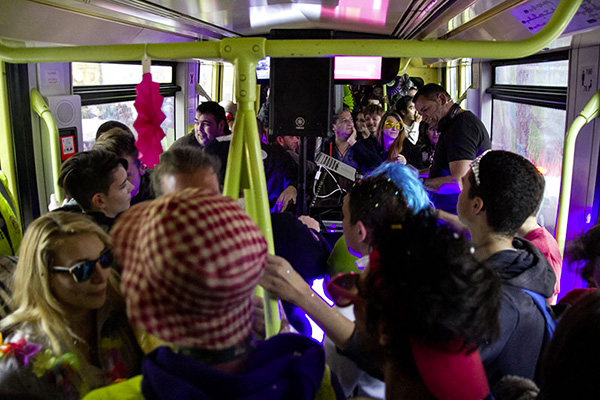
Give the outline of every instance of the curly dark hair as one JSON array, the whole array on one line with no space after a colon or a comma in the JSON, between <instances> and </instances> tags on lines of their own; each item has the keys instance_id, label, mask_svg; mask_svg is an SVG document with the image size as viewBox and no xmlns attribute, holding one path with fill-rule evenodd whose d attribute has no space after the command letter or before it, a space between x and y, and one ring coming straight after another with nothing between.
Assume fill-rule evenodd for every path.
<instances>
[{"instance_id":1,"label":"curly dark hair","mask_svg":"<svg viewBox=\"0 0 600 400\"><path fill-rule=\"evenodd\" d=\"M364 294L367 301L367 329L374 330L382 321L390 334L389 349L392 357L410 370L415 368L408 344L408 336L415 336L434 345L441 345L458 340L464 341L463 348L475 350L476 346L495 339L499 332L498 316L501 292L499 278L491 269L476 260L471 253L469 242L461 235L438 223L437 219L427 212L414 215L407 215L403 223L378 230L374 234L379 261L372 257L369 272L365 281Z\"/></svg>"},{"instance_id":2,"label":"curly dark hair","mask_svg":"<svg viewBox=\"0 0 600 400\"><path fill-rule=\"evenodd\" d=\"M508 236L514 236L518 230L529 216L534 215L542 200L545 184L544 179L531 162L518 154L506 151L490 151L483 156L479 162L479 175L480 183L478 186L473 173L469 173L470 189L468 194L471 199L477 196L482 198L487 217L488 223L495 233Z\"/></svg>"}]
</instances>

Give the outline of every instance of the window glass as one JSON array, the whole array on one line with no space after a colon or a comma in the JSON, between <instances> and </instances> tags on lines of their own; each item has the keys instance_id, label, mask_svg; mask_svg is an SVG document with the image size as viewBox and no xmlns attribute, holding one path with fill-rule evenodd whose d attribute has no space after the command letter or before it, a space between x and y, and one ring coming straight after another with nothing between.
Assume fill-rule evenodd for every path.
<instances>
[{"instance_id":1,"label":"window glass","mask_svg":"<svg viewBox=\"0 0 600 400\"><path fill-rule=\"evenodd\" d=\"M82 119L83 141L84 151L90 150L94 143L97 129L103 123L110 120L116 120L130 127L137 138L137 133L134 128L133 125L137 117L137 112L134 106L134 101L122 102L82 106ZM166 117L161 126L166 135L175 131L175 124L174 97L165 97L161 108ZM163 148L166 148L166 137L163 141Z\"/></svg>"},{"instance_id":2,"label":"window glass","mask_svg":"<svg viewBox=\"0 0 600 400\"><path fill-rule=\"evenodd\" d=\"M213 62L201 61L199 68L200 68L199 73L199 84L210 97L212 100L213 96L212 90L213 68ZM200 100L201 102L209 100L209 99L199 93Z\"/></svg>"},{"instance_id":3,"label":"window glass","mask_svg":"<svg viewBox=\"0 0 600 400\"><path fill-rule=\"evenodd\" d=\"M224 63L223 68L223 75L222 100L228 100L234 102L234 68L232 64L228 63Z\"/></svg>"},{"instance_id":4,"label":"window glass","mask_svg":"<svg viewBox=\"0 0 600 400\"><path fill-rule=\"evenodd\" d=\"M456 60L448 62L446 71L447 81L447 90L453 100L457 100L460 95L458 92L458 69Z\"/></svg>"},{"instance_id":5,"label":"window glass","mask_svg":"<svg viewBox=\"0 0 600 400\"><path fill-rule=\"evenodd\" d=\"M568 60L562 60L549 62L512 65L498 66L495 69L495 84L518 85L545 86L562 86L566 87L568 84Z\"/></svg>"},{"instance_id":6,"label":"window glass","mask_svg":"<svg viewBox=\"0 0 600 400\"><path fill-rule=\"evenodd\" d=\"M143 73L141 64L126 64L104 63L85 63L73 62L72 66L73 86L119 85L126 84L137 84L141 82ZM171 83L173 80L173 69L171 66L151 65L151 72L153 81L159 83Z\"/></svg>"},{"instance_id":7,"label":"window glass","mask_svg":"<svg viewBox=\"0 0 600 400\"><path fill-rule=\"evenodd\" d=\"M538 218L538 222L553 234L556 222L561 179L562 159L566 120L566 111L561 110L498 100L493 100L492 143L492 148L496 150L508 150L519 154L534 162L545 178L546 184L543 202Z\"/></svg>"}]
</instances>

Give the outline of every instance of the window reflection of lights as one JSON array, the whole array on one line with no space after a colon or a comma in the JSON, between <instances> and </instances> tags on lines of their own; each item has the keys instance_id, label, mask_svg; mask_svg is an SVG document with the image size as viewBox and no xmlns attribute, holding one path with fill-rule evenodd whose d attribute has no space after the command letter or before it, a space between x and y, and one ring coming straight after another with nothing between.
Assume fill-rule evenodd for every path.
<instances>
[{"instance_id":1,"label":"window reflection of lights","mask_svg":"<svg viewBox=\"0 0 600 400\"><path fill-rule=\"evenodd\" d=\"M280 5L274 5L259 7L250 7L250 25L253 29L267 26L271 27L277 25L290 24L312 20L318 20L321 9L321 5L303 4L284 4Z\"/></svg>"},{"instance_id":2,"label":"window reflection of lights","mask_svg":"<svg viewBox=\"0 0 600 400\"><path fill-rule=\"evenodd\" d=\"M350 22L357 22L366 24L383 26L386 24L388 7L390 0L374 0L370 1L360 0L339 0L338 6L334 7L329 7L325 6L321 7L321 18L326 19L332 19Z\"/></svg>"}]
</instances>

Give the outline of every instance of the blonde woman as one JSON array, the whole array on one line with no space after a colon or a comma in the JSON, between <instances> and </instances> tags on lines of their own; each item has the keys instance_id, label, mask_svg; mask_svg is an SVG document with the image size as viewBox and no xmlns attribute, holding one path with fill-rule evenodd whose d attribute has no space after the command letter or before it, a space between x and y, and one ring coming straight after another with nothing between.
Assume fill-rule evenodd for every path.
<instances>
[{"instance_id":1,"label":"blonde woman","mask_svg":"<svg viewBox=\"0 0 600 400\"><path fill-rule=\"evenodd\" d=\"M139 373L142 353L129 326L118 287L118 277L112 266L113 261L109 236L87 216L78 213L54 212L45 215L34 221L26 232L21 245L19 259L12 282L13 297L11 307L15 311L0 322L4 342L0 347L0 393L22 394L51 399L73 399L82 397L87 391Z\"/></svg>"},{"instance_id":2,"label":"blonde woman","mask_svg":"<svg viewBox=\"0 0 600 400\"><path fill-rule=\"evenodd\" d=\"M393 111L389 111L383 115L379 124L376 135L377 141L377 147L380 152L381 150L382 158L387 162L394 162L402 164L406 164L406 158L401 154L403 150L403 145L406 138L404 126L400 115Z\"/></svg>"}]
</instances>

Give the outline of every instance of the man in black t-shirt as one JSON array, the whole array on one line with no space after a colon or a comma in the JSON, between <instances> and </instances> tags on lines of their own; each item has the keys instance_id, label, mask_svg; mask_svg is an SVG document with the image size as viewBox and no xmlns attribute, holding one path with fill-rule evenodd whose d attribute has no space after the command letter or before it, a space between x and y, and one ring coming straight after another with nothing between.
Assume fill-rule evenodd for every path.
<instances>
[{"instance_id":1,"label":"man in black t-shirt","mask_svg":"<svg viewBox=\"0 0 600 400\"><path fill-rule=\"evenodd\" d=\"M441 133L432 164L429 170L429 178L424 180L424 185L431 192L431 197L436 207L451 212L456 213L456 203L460 190L459 183L461 178L468 172L471 161L486 150L491 148L491 142L487 130L481 121L472 112L463 110L451 100L450 96L443 87L436 84L429 84L421 88L414 97L415 108L423 117L423 121L437 128Z\"/></svg>"}]
</instances>

